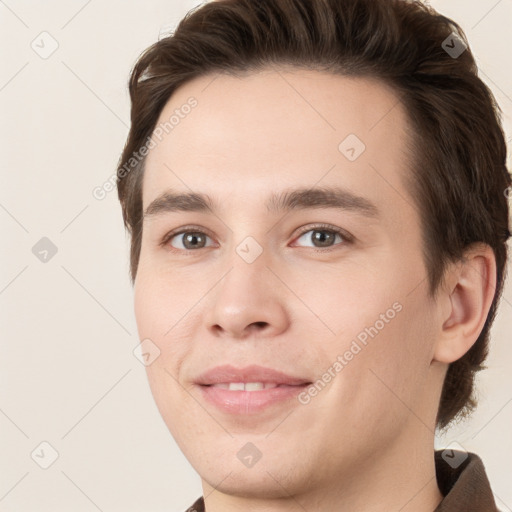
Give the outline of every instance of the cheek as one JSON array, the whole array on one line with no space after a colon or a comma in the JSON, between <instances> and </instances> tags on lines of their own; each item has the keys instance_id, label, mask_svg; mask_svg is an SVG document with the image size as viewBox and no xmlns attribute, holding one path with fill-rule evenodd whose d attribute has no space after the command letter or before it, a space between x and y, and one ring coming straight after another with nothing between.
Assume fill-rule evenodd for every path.
<instances>
[{"instance_id":1,"label":"cheek","mask_svg":"<svg viewBox=\"0 0 512 512\"><path fill-rule=\"evenodd\" d=\"M182 385L178 381L183 363L189 356L191 344L184 334L188 319L184 310L183 300L179 303L180 291L173 287L166 286L164 279L157 278L140 272L137 276L134 292L134 309L137 327L140 341L149 339L157 347L158 355L145 369L152 395L159 412L173 436L178 435L183 428L180 418L184 418L182 412L190 406L186 402L188 394L183 391Z\"/></svg>"},{"instance_id":2,"label":"cheek","mask_svg":"<svg viewBox=\"0 0 512 512\"><path fill-rule=\"evenodd\" d=\"M308 269L307 279L289 276L288 282L292 283L291 287L302 301L292 308L292 313L302 313L297 323L304 323L303 304L308 306L310 319L308 330L312 328L324 335L322 345L326 342L332 351L346 348L340 345L340 340L350 341L356 337L362 342L370 338L370 331L385 331L401 314L396 310L401 307L400 283L383 282L382 275L388 272L371 270L361 264L355 263L338 268L328 268Z\"/></svg>"},{"instance_id":3,"label":"cheek","mask_svg":"<svg viewBox=\"0 0 512 512\"><path fill-rule=\"evenodd\" d=\"M174 286L170 287L166 284L166 280L150 276L141 271L137 276L134 292L134 310L139 338L141 342L150 339L149 346L156 345L157 356L151 364L146 366L146 371L154 395L158 402L159 388L164 388L169 392L178 383L173 379L179 376L179 369L186 358L191 345L189 340L185 337L187 322L191 321L192 317L187 315L186 302L183 298L183 294Z\"/></svg>"},{"instance_id":4,"label":"cheek","mask_svg":"<svg viewBox=\"0 0 512 512\"><path fill-rule=\"evenodd\" d=\"M134 287L134 311L140 336L161 339L170 339L181 326L180 319L184 318L198 299L191 294L187 287L182 285L183 280L176 279L176 277L153 271L147 270L143 264L139 269Z\"/></svg>"},{"instance_id":5,"label":"cheek","mask_svg":"<svg viewBox=\"0 0 512 512\"><path fill-rule=\"evenodd\" d=\"M334 335L323 336L322 341L314 350L322 352L325 368L319 370L321 374L336 362L341 362L331 371L341 376L334 379L335 394L351 401L350 397L359 397L359 404L372 403L379 411L385 403L387 408L392 401L400 408L400 399L407 403L414 403L415 398L420 395L427 379L431 361L434 336L433 326L428 321L432 313L427 296L426 281L417 286L421 270L413 268L395 268L390 264L378 273L364 272L363 268L354 265L353 270L337 282L324 280L322 290L316 287L306 298L314 310L321 312L320 317ZM359 407L355 400L351 405Z\"/></svg>"},{"instance_id":6,"label":"cheek","mask_svg":"<svg viewBox=\"0 0 512 512\"><path fill-rule=\"evenodd\" d=\"M330 418L326 420L332 428L326 428L330 432L337 432L341 424L346 434L346 444L357 444L364 432L369 444L376 441L376 450L383 439L393 439L411 417L417 416L421 418L425 416L424 405L421 399L427 382L429 363L426 333L414 327L418 323L417 312L413 304L405 303L402 310L381 329L368 334L365 344L352 337L337 337L337 347L330 346L328 360L332 364L341 355L344 362L343 369L332 379L330 388L320 392L318 398L314 398L309 405L312 416L318 417L328 411ZM337 436L329 436L328 443L337 446ZM339 447L341 453L344 447Z\"/></svg>"},{"instance_id":7,"label":"cheek","mask_svg":"<svg viewBox=\"0 0 512 512\"><path fill-rule=\"evenodd\" d=\"M387 322L374 322L371 329L364 329L368 335L367 344L358 357L358 362L354 367L353 379L357 380L361 374L366 375L366 387L359 383L366 393L363 402L370 403L382 415L395 411L391 416L403 418L410 415L412 410L421 414L421 398L428 383L434 335L432 327L425 320L428 316L428 303L421 296L412 294L407 297L401 297L400 302L401 309Z\"/></svg>"}]
</instances>

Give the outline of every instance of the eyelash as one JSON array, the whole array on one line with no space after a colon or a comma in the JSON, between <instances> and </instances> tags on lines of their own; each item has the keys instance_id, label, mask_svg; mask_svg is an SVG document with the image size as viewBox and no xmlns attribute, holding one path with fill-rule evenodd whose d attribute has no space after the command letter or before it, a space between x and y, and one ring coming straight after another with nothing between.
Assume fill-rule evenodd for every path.
<instances>
[{"instance_id":1,"label":"eyelash","mask_svg":"<svg viewBox=\"0 0 512 512\"><path fill-rule=\"evenodd\" d=\"M332 251L340 248L340 247L354 242L354 237L344 230L328 224L319 224L311 226L305 226L294 239L300 238L304 234L310 231L325 231L340 236L343 240L342 242L330 247L323 248L307 247L315 252L323 253ZM213 238L202 230L204 229L197 226L187 226L177 231L171 232L165 235L159 245L163 247L167 246L172 239L176 236L192 232L206 235L211 238ZM193 250L179 249L170 246L169 250L173 252L186 253L192 253L208 247L205 247Z\"/></svg>"}]
</instances>

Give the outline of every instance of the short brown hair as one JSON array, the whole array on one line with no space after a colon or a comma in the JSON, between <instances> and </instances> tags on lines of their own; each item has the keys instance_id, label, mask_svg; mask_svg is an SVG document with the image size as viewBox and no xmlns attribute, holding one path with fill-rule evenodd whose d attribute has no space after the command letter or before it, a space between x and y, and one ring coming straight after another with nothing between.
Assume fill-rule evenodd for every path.
<instances>
[{"instance_id":1,"label":"short brown hair","mask_svg":"<svg viewBox=\"0 0 512 512\"><path fill-rule=\"evenodd\" d=\"M461 259L466 249L475 242L487 243L494 251L497 267L497 283L494 298L483 329L474 345L462 358L450 364L445 379L436 420L437 427L444 428L455 418L465 418L477 405L473 393L475 372L487 367L482 365L488 353L489 330L495 316L505 277L509 231L508 192L512 179L506 167L506 145L501 122L501 111L492 93L479 77L476 64L463 31L458 24L418 1L400 0L217 0L191 10L180 23L174 33L150 46L140 57L131 73L129 88L132 103L130 132L118 166L118 191L125 225L131 235L130 266L132 285L136 276L141 246L142 224L142 182L145 158L136 162L128 173L126 165L152 133L163 108L178 86L208 73L233 73L256 70L274 64L326 71L341 75L376 78L393 87L404 105L413 129L412 166L406 185L420 213L424 258L432 298L442 282L447 263ZM447 49L456 46L466 45L467 49L457 56L449 54Z\"/></svg>"}]
</instances>

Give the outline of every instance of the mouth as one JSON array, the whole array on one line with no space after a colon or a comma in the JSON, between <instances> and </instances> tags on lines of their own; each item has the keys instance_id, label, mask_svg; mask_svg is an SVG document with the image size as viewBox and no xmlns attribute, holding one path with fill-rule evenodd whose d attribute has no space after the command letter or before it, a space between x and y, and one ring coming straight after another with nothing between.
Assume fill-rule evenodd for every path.
<instances>
[{"instance_id":1,"label":"mouth","mask_svg":"<svg viewBox=\"0 0 512 512\"><path fill-rule=\"evenodd\" d=\"M302 387L308 385L312 383L297 384L291 385L290 384L266 382L227 382L223 383L218 383L206 385L203 386L224 389L231 391L247 391L251 392L277 388L288 387Z\"/></svg>"},{"instance_id":2,"label":"mouth","mask_svg":"<svg viewBox=\"0 0 512 512\"><path fill-rule=\"evenodd\" d=\"M293 376L278 370L255 365L243 368L236 368L229 365L225 365L208 370L196 379L195 384L199 387L203 399L217 408L224 413L240 415L255 415L267 409L272 410L277 414L287 407L296 406L301 403L294 398L308 386L312 384L311 380Z\"/></svg>"},{"instance_id":3,"label":"mouth","mask_svg":"<svg viewBox=\"0 0 512 512\"><path fill-rule=\"evenodd\" d=\"M234 385L239 387L234 390L241 390L240 386L243 385L255 390L262 389L260 386L263 385L263 389L266 387L291 386L301 385L311 383L309 379L293 376L282 371L257 365L253 365L242 368L237 368L231 365L222 365L207 370L195 379L195 383L201 385L216 385L229 386Z\"/></svg>"}]
</instances>

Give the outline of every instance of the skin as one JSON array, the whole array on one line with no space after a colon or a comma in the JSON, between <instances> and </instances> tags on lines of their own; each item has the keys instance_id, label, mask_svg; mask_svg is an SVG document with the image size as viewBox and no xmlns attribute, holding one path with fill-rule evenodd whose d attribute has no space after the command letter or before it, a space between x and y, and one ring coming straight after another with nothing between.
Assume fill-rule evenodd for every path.
<instances>
[{"instance_id":1,"label":"skin","mask_svg":"<svg viewBox=\"0 0 512 512\"><path fill-rule=\"evenodd\" d=\"M428 294L418 212L402 181L408 172L407 116L394 92L379 81L280 67L238 76L210 75L188 82L174 93L159 116L163 123L193 95L199 105L149 152L143 184L143 209L166 189L207 193L221 205L215 214L200 212L170 212L145 218L139 266L135 284L135 313L140 339L150 338L160 349L160 356L147 366L149 384L162 417L185 456L200 475L207 512L270 511L432 512L442 499L435 477L434 454L435 418L447 364L461 357L474 343L485 322L495 284L495 262L489 247L474 246L465 264L452 265L435 301ZM194 380L201 372L222 364L267 366L315 382L349 349L353 339L397 302L403 307L307 405L293 399L254 416L226 414L203 400ZM268 214L263 205L271 192L317 185L339 185L373 202L380 211L379 218L368 218L355 211L330 209L294 210L285 214ZM345 230L355 238L351 243L336 236L328 252L298 230L322 222ZM185 248L182 234L159 246L166 234L192 224L208 235L205 248ZM351 162L337 148L348 134L356 134L367 149ZM264 251L250 264L238 255L236 247L250 235ZM249 441L263 454L260 460L250 468L241 463L236 453Z\"/></svg>"}]
</instances>

